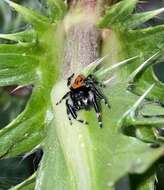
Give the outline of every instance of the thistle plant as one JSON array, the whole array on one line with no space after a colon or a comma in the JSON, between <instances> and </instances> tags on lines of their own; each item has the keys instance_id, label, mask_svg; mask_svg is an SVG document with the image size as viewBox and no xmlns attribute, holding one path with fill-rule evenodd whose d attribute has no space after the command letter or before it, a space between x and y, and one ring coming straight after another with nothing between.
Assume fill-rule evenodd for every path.
<instances>
[{"instance_id":1,"label":"thistle plant","mask_svg":"<svg viewBox=\"0 0 164 190\"><path fill-rule=\"evenodd\" d=\"M140 13L133 13L139 0L103 1L71 1L67 3L61 0L47 0L46 15L8 0L3 1L17 12L32 26L21 32L8 34L0 34L0 38L10 40L15 43L7 44L0 44L0 86L15 85L22 86L33 85L33 92L23 112L8 125L0 131L0 154L1 158L13 157L22 154L29 154L39 148L43 149L44 154L38 170L29 179L10 189L62 190L111 190L116 189L116 184L122 177L137 174L142 176L134 186L135 175L132 180L130 189L145 190L150 190L154 189L155 171L153 166L164 153L163 139L159 134L159 129L164 127L164 84L154 75L153 65L163 61L164 39L164 25L141 29L140 25L163 12L163 8L157 10ZM87 111L83 110L78 113L80 117L88 121L89 125L84 125L74 121L72 126L67 118L65 103L56 106L56 102L68 91L66 79L73 73L83 73L86 77L91 74L99 81L107 85L103 92L109 101L111 106L110 110L102 104L103 129L99 128L94 110Z\"/></svg>"}]
</instances>

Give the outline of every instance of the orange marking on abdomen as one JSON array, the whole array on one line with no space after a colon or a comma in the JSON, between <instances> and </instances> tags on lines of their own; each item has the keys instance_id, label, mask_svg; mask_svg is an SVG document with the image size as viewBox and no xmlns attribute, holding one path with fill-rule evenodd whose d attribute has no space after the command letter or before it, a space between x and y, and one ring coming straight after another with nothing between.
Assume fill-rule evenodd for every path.
<instances>
[{"instance_id":1,"label":"orange marking on abdomen","mask_svg":"<svg viewBox=\"0 0 164 190\"><path fill-rule=\"evenodd\" d=\"M75 80L71 86L74 90L75 89L82 87L80 86L84 86L84 80L87 78L83 75L81 74L77 76Z\"/></svg>"}]
</instances>

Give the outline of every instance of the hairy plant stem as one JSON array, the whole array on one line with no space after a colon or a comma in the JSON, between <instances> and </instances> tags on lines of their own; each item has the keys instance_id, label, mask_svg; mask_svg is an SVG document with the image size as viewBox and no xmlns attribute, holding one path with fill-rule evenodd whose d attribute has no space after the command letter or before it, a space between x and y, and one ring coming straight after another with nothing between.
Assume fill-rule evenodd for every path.
<instances>
[{"instance_id":1,"label":"hairy plant stem","mask_svg":"<svg viewBox=\"0 0 164 190\"><path fill-rule=\"evenodd\" d=\"M84 67L92 62L99 57L101 46L101 31L96 28L96 22L98 18L101 13L97 14L97 10L103 10L98 7L100 6L99 1L88 1L84 0L76 3L73 1L74 4L70 6L70 10L66 17L65 16L64 25L66 33L65 51L64 60L64 74L63 78L65 79L73 73L80 73ZM62 118L67 118L66 113L62 110L65 110L65 105L60 105L60 107L57 107L54 105L56 132L59 140L66 166L68 174L72 183L69 183L69 188L73 190L80 189L78 190L87 189L85 190L97 189L96 179L96 175L94 169L94 165L92 152L92 148L88 128L83 128L79 126L80 124L76 123L77 127L72 128L69 124L68 120L63 120L61 128L61 112L62 114ZM54 88L53 99L56 100L60 98L66 89L65 83L63 80ZM85 146L89 147L86 150Z\"/></svg>"},{"instance_id":2,"label":"hairy plant stem","mask_svg":"<svg viewBox=\"0 0 164 190\"><path fill-rule=\"evenodd\" d=\"M71 1L70 4L70 10L68 14L65 19L64 26L65 24L66 36L65 52L64 61L64 76L68 77L67 76L74 72L80 72L82 68L89 64L95 60L99 57L100 48L101 44L101 32L100 30L96 28L96 21L103 11L105 3L105 0L82 0L80 1Z\"/></svg>"}]
</instances>

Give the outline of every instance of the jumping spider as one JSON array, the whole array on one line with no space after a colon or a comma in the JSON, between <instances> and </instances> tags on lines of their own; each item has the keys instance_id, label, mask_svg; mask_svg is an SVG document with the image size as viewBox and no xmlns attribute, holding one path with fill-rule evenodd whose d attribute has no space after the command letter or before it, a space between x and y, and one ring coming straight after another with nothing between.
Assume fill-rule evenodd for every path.
<instances>
[{"instance_id":1,"label":"jumping spider","mask_svg":"<svg viewBox=\"0 0 164 190\"><path fill-rule=\"evenodd\" d=\"M110 107L110 106L106 98L103 94L100 89L99 90L100 87L104 87L104 85L96 80L93 76L94 75L90 75L87 77L83 76L85 75L80 74L76 77L74 81L72 82L73 76L74 78L74 72L67 80L67 86L69 87L70 91L67 92L56 105L60 104L65 98L66 100L66 106L68 118L71 124L72 124L71 118L72 119L73 118L78 121L82 123L88 124L88 122L82 120L77 118L77 111L82 110L89 110L93 107L95 110L99 125L101 129L103 127L102 120L100 105L100 101L103 100L106 106L107 105L109 109ZM97 87L99 86L99 88L98 88Z\"/></svg>"}]
</instances>

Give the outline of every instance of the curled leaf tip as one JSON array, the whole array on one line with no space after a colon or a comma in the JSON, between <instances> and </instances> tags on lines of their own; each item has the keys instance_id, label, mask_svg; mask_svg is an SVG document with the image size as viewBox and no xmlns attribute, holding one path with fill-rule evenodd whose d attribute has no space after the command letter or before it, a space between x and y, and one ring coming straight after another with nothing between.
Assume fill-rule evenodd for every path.
<instances>
[{"instance_id":1,"label":"curled leaf tip","mask_svg":"<svg viewBox=\"0 0 164 190\"><path fill-rule=\"evenodd\" d=\"M153 88L154 88L155 84L152 84L145 92L141 97L140 95L140 97L135 103L132 107L131 110L135 111L139 106L141 103L150 92Z\"/></svg>"},{"instance_id":2,"label":"curled leaf tip","mask_svg":"<svg viewBox=\"0 0 164 190\"><path fill-rule=\"evenodd\" d=\"M145 61L138 67L137 68L136 70L132 72L133 73L129 75L131 76L128 77L128 82L132 82L138 74L149 66L149 64L153 63L150 61L155 57L161 52L159 51L157 52L150 57Z\"/></svg>"},{"instance_id":3,"label":"curled leaf tip","mask_svg":"<svg viewBox=\"0 0 164 190\"><path fill-rule=\"evenodd\" d=\"M156 84L152 84L145 92L142 96L138 97L140 98L138 99L137 100L128 111L126 111L124 115L122 117L118 122L118 125L121 126L128 126L132 124L133 123L134 123L136 112L138 108L146 97L154 87L155 85Z\"/></svg>"}]
</instances>

